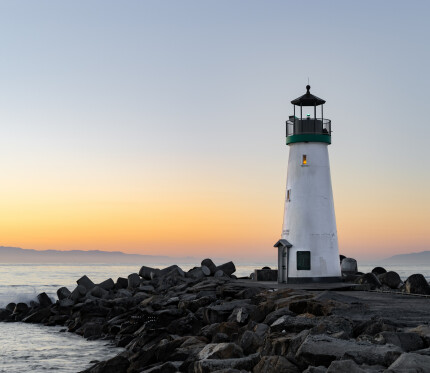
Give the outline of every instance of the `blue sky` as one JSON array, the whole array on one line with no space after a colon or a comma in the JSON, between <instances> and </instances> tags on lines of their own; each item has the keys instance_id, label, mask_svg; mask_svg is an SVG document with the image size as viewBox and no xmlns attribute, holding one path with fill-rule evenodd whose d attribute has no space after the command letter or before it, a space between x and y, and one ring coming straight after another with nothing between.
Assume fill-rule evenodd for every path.
<instances>
[{"instance_id":1,"label":"blue sky","mask_svg":"<svg viewBox=\"0 0 430 373\"><path fill-rule=\"evenodd\" d=\"M427 1L310 1L304 2L282 1L0 1L0 154L3 182L0 188L0 208L5 211L0 232L5 244L34 248L122 249L130 252L169 253L173 244L184 254L194 254L201 246L201 237L193 242L196 216L177 231L173 226L189 206L205 222L206 203L214 209L207 225L198 226L202 235L217 230L217 234L208 238L206 249L246 256L249 249L256 258L279 237L281 229L288 149L285 145L285 121L292 112L291 100L303 94L309 77L313 93L327 100L325 115L333 121L333 144L330 148L334 194L341 250L348 255L376 256L428 249L430 242L426 222L430 218L429 175L428 171L430 124L427 118L430 55L428 14L430 5ZM114 237L106 237L105 231L120 223L115 219L102 223L109 212L122 222L130 217L128 208L137 210L130 215L144 226L155 211L163 211L156 223L166 229L120 230ZM78 223L79 216L91 216L91 235L81 235L86 222ZM241 233L223 235L223 216ZM164 246L159 244L168 233L181 238ZM69 210L78 203L83 209Z\"/></svg>"}]
</instances>

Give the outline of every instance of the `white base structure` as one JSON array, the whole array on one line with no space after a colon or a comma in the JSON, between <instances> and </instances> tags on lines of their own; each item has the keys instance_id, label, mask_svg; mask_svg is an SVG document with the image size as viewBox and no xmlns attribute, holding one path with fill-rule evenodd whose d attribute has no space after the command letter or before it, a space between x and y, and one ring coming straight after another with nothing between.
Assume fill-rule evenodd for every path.
<instances>
[{"instance_id":1,"label":"white base structure","mask_svg":"<svg viewBox=\"0 0 430 373\"><path fill-rule=\"evenodd\" d=\"M320 142L297 142L289 145L290 149L288 166L287 185L282 239L286 240L293 246L289 247L278 247L279 253L279 263L278 270L279 282L297 283L304 282L331 282L339 280L341 276L335 215L331 182L328 149L328 144Z\"/></svg>"}]
</instances>

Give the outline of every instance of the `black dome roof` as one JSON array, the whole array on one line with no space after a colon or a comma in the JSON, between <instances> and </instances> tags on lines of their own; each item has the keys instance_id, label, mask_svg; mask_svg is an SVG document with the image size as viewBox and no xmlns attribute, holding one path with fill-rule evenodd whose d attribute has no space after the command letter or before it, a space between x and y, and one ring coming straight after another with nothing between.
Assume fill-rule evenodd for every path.
<instances>
[{"instance_id":1,"label":"black dome roof","mask_svg":"<svg viewBox=\"0 0 430 373\"><path fill-rule=\"evenodd\" d=\"M311 94L310 91L310 85L306 85L307 93L291 101L292 105L305 106L318 106L324 104L326 101L318 97Z\"/></svg>"}]
</instances>

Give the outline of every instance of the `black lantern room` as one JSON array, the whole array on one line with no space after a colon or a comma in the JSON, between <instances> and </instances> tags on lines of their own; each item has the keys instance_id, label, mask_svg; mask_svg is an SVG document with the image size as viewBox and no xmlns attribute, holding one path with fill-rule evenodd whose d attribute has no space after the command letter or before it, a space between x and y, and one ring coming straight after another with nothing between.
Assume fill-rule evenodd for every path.
<instances>
[{"instance_id":1,"label":"black lantern room","mask_svg":"<svg viewBox=\"0 0 430 373\"><path fill-rule=\"evenodd\" d=\"M310 85L306 86L307 91L305 94L291 101L294 108L294 113L286 123L286 133L287 139L286 143L289 144L300 142L322 142L330 144L331 142L331 120L323 118L323 106L326 101L310 93ZM317 118L317 106L320 106L321 110L321 117ZM298 112L296 117L296 105L298 108ZM303 112L305 107L305 114Z\"/></svg>"}]
</instances>

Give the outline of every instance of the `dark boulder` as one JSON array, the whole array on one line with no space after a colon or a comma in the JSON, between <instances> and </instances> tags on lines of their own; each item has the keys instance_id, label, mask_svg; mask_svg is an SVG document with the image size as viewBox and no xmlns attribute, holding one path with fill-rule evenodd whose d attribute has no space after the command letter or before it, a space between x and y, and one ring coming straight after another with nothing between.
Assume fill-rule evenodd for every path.
<instances>
[{"instance_id":1,"label":"dark boulder","mask_svg":"<svg viewBox=\"0 0 430 373\"><path fill-rule=\"evenodd\" d=\"M143 266L142 266L139 272L139 276L146 280L150 280L152 279L151 274L155 272L155 269L151 267Z\"/></svg>"},{"instance_id":2,"label":"dark boulder","mask_svg":"<svg viewBox=\"0 0 430 373\"><path fill-rule=\"evenodd\" d=\"M410 276L409 276L405 282L404 287L404 291L407 293L430 295L430 286L425 278L422 274L414 274Z\"/></svg>"},{"instance_id":3,"label":"dark boulder","mask_svg":"<svg viewBox=\"0 0 430 373\"><path fill-rule=\"evenodd\" d=\"M22 321L28 323L40 323L46 320L50 317L51 313L50 308L41 308L36 311L25 317Z\"/></svg>"},{"instance_id":4,"label":"dark boulder","mask_svg":"<svg viewBox=\"0 0 430 373\"><path fill-rule=\"evenodd\" d=\"M341 270L342 274L347 275L355 275L357 272L358 271L357 262L355 259L351 258L344 258L341 262Z\"/></svg>"},{"instance_id":5,"label":"dark boulder","mask_svg":"<svg viewBox=\"0 0 430 373\"><path fill-rule=\"evenodd\" d=\"M388 271L388 272L382 274L378 276L379 279L382 284L387 286L391 288L392 289L398 289L402 282L400 277L397 272L392 271Z\"/></svg>"},{"instance_id":6,"label":"dark boulder","mask_svg":"<svg viewBox=\"0 0 430 373\"><path fill-rule=\"evenodd\" d=\"M119 277L116 282L115 287L117 290L120 289L126 289L128 285L128 279L121 277Z\"/></svg>"},{"instance_id":7,"label":"dark boulder","mask_svg":"<svg viewBox=\"0 0 430 373\"><path fill-rule=\"evenodd\" d=\"M217 267L217 271L221 270L222 271L229 276L233 274L236 270L236 268L233 262L231 261L226 263L225 263Z\"/></svg>"},{"instance_id":8,"label":"dark boulder","mask_svg":"<svg viewBox=\"0 0 430 373\"><path fill-rule=\"evenodd\" d=\"M385 268L381 267L376 267L372 269L371 273L373 273L377 276L387 272Z\"/></svg>"},{"instance_id":9,"label":"dark boulder","mask_svg":"<svg viewBox=\"0 0 430 373\"><path fill-rule=\"evenodd\" d=\"M4 308L8 311L12 313L14 312L16 305L16 303L10 303Z\"/></svg>"},{"instance_id":10,"label":"dark boulder","mask_svg":"<svg viewBox=\"0 0 430 373\"><path fill-rule=\"evenodd\" d=\"M29 308L27 304L25 303L19 302L21 303L17 303L14 309L13 313L15 314L19 314L27 312Z\"/></svg>"},{"instance_id":11,"label":"dark boulder","mask_svg":"<svg viewBox=\"0 0 430 373\"><path fill-rule=\"evenodd\" d=\"M215 271L216 273L217 268L213 261L210 259L209 258L202 260L201 265L201 266L205 266L209 268L211 276L212 275L214 275Z\"/></svg>"},{"instance_id":12,"label":"dark boulder","mask_svg":"<svg viewBox=\"0 0 430 373\"><path fill-rule=\"evenodd\" d=\"M82 285L88 292L90 290L96 285L85 275L76 281L78 285Z\"/></svg>"},{"instance_id":13,"label":"dark boulder","mask_svg":"<svg viewBox=\"0 0 430 373\"><path fill-rule=\"evenodd\" d=\"M298 367L289 361L289 360L282 356L263 356L258 364L253 368L253 373L299 373L301 372Z\"/></svg>"},{"instance_id":14,"label":"dark boulder","mask_svg":"<svg viewBox=\"0 0 430 373\"><path fill-rule=\"evenodd\" d=\"M364 284L369 285L369 286L371 289L380 288L382 284L374 273L366 273L357 279L356 282L359 284Z\"/></svg>"},{"instance_id":15,"label":"dark boulder","mask_svg":"<svg viewBox=\"0 0 430 373\"><path fill-rule=\"evenodd\" d=\"M49 297L45 292L41 293L37 296L37 298L39 303L41 307L48 307L52 305L53 303L51 299Z\"/></svg>"},{"instance_id":16,"label":"dark boulder","mask_svg":"<svg viewBox=\"0 0 430 373\"><path fill-rule=\"evenodd\" d=\"M65 287L62 287L57 290L57 295L59 300L65 299L69 297L70 297L71 293L69 289Z\"/></svg>"},{"instance_id":17,"label":"dark boulder","mask_svg":"<svg viewBox=\"0 0 430 373\"><path fill-rule=\"evenodd\" d=\"M113 282L112 278L110 278L100 283L98 286L103 289L108 291L113 289L115 285L114 280Z\"/></svg>"},{"instance_id":18,"label":"dark boulder","mask_svg":"<svg viewBox=\"0 0 430 373\"><path fill-rule=\"evenodd\" d=\"M99 363L92 367L80 373L127 373L127 370L130 365L129 360L123 356L119 355L115 357L103 362Z\"/></svg>"}]
</instances>

